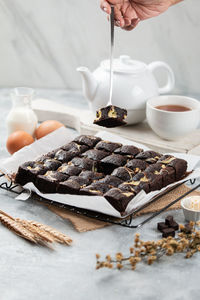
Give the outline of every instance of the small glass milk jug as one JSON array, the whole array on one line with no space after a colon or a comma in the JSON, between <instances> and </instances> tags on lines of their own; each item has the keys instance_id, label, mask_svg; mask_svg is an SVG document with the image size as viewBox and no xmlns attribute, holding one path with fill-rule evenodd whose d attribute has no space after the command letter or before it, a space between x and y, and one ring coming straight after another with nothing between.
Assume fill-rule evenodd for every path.
<instances>
[{"instance_id":1,"label":"small glass milk jug","mask_svg":"<svg viewBox=\"0 0 200 300\"><path fill-rule=\"evenodd\" d=\"M11 97L13 105L12 108L7 117L7 127L8 135L9 135L15 131L20 130L22 130L28 133L33 136L34 136L35 130L37 126L38 120L36 115L32 109L31 106L32 99L34 94L34 90L30 88L20 87L14 89L11 93Z\"/></svg>"}]
</instances>

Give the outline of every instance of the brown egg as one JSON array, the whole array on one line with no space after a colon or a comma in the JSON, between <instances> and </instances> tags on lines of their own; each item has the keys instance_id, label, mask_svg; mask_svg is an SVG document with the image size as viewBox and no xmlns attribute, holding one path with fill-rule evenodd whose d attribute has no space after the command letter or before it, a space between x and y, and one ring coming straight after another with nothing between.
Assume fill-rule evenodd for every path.
<instances>
[{"instance_id":1,"label":"brown egg","mask_svg":"<svg viewBox=\"0 0 200 300\"><path fill-rule=\"evenodd\" d=\"M12 154L19 150L25 146L32 144L34 142L34 138L31 135L24 131L19 130L14 132L8 137L6 145L7 149L10 154Z\"/></svg>"},{"instance_id":2,"label":"brown egg","mask_svg":"<svg viewBox=\"0 0 200 300\"><path fill-rule=\"evenodd\" d=\"M59 128L64 126L63 124L55 120L47 120L40 124L40 126L36 129L35 134L36 138L39 139L54 131Z\"/></svg>"}]
</instances>

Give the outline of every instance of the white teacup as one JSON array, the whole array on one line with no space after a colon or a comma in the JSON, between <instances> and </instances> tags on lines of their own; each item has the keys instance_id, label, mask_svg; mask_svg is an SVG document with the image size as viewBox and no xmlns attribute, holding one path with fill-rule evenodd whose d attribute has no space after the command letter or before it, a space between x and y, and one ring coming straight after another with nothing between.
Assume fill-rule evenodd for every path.
<instances>
[{"instance_id":1,"label":"white teacup","mask_svg":"<svg viewBox=\"0 0 200 300\"><path fill-rule=\"evenodd\" d=\"M150 126L155 133L161 137L168 140L174 140L178 138L182 137L188 134L197 128L200 120L200 103L199 101L189 97L181 96L169 95L164 96L160 96L151 98L147 102L146 112L147 120ZM155 108L162 105L177 105L186 107L191 110L181 112L167 111Z\"/></svg>"}]
</instances>

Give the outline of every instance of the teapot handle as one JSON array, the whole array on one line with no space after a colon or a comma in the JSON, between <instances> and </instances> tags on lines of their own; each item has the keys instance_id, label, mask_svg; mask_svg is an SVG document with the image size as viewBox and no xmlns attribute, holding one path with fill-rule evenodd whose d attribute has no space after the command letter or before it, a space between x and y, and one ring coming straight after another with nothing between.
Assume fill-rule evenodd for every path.
<instances>
[{"instance_id":1,"label":"teapot handle","mask_svg":"<svg viewBox=\"0 0 200 300\"><path fill-rule=\"evenodd\" d=\"M175 84L175 78L174 73L169 65L161 61L157 61L153 62L148 65L148 69L153 73L155 69L160 68L164 68L167 72L168 77L167 78L167 82L165 86L159 88L158 90L159 94L163 94L168 93L174 88Z\"/></svg>"}]
</instances>

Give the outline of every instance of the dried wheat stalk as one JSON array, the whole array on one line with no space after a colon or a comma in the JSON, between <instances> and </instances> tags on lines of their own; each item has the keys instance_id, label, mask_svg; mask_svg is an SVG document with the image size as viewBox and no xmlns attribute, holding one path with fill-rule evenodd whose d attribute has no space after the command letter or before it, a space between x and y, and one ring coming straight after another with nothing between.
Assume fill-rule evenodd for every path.
<instances>
[{"instance_id":1,"label":"dried wheat stalk","mask_svg":"<svg viewBox=\"0 0 200 300\"><path fill-rule=\"evenodd\" d=\"M36 241L34 234L29 231L16 221L3 214L0 214L0 222L6 227L11 230L18 235L34 243L37 243L37 239Z\"/></svg>"},{"instance_id":2,"label":"dried wheat stalk","mask_svg":"<svg viewBox=\"0 0 200 300\"><path fill-rule=\"evenodd\" d=\"M53 243L55 240L52 236L43 230L40 229L40 228L33 225L28 221L19 219L18 217L16 220L16 221L24 226L24 227L35 235L37 240L40 241L41 239L46 242Z\"/></svg>"},{"instance_id":3,"label":"dried wheat stalk","mask_svg":"<svg viewBox=\"0 0 200 300\"><path fill-rule=\"evenodd\" d=\"M51 227L35 221L31 221L23 220L19 218L14 218L6 213L4 211L0 210L0 222L9 229L21 237L26 239L34 243L39 244L46 246L50 243L56 242L64 244L69 245L72 243L72 239L69 237L63 234Z\"/></svg>"},{"instance_id":4,"label":"dried wheat stalk","mask_svg":"<svg viewBox=\"0 0 200 300\"><path fill-rule=\"evenodd\" d=\"M47 225L42 224L35 221L29 221L31 224L47 232L53 236L56 240L58 242L64 244L70 245L72 243L72 239L69 237L63 234L51 227Z\"/></svg>"}]
</instances>

